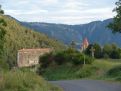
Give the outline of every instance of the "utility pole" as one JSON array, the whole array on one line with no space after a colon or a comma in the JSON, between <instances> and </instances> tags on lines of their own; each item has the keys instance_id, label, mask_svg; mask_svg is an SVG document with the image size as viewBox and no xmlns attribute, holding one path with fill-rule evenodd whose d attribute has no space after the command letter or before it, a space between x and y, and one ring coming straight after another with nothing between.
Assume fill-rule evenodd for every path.
<instances>
[{"instance_id":1,"label":"utility pole","mask_svg":"<svg viewBox=\"0 0 121 91\"><path fill-rule=\"evenodd\" d=\"M84 66L86 64L85 59L85 53L84 56Z\"/></svg>"},{"instance_id":2,"label":"utility pole","mask_svg":"<svg viewBox=\"0 0 121 91\"><path fill-rule=\"evenodd\" d=\"M92 58L94 58L94 54L95 50L92 45L91 50L90 48Z\"/></svg>"},{"instance_id":3,"label":"utility pole","mask_svg":"<svg viewBox=\"0 0 121 91\"><path fill-rule=\"evenodd\" d=\"M85 46L83 42L82 47L82 51L84 55L84 66L86 64L85 59Z\"/></svg>"}]
</instances>

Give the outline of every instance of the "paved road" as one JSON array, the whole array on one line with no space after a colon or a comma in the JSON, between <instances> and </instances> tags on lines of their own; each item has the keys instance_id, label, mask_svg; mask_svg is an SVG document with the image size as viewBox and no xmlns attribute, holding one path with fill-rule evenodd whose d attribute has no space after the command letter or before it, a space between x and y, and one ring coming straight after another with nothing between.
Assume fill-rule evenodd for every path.
<instances>
[{"instance_id":1,"label":"paved road","mask_svg":"<svg viewBox=\"0 0 121 91\"><path fill-rule=\"evenodd\" d=\"M63 88L64 90L65 91L121 91L121 84L117 83L109 82L102 81L92 80L71 80L69 81L53 81L50 83L54 83L52 84L57 85Z\"/></svg>"}]
</instances>

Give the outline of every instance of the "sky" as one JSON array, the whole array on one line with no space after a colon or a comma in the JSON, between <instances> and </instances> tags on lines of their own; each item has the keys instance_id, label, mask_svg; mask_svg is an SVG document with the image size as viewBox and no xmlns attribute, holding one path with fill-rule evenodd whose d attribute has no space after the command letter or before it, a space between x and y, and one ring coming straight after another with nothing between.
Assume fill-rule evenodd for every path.
<instances>
[{"instance_id":1,"label":"sky","mask_svg":"<svg viewBox=\"0 0 121 91\"><path fill-rule=\"evenodd\" d=\"M73 25L74 24L81 24L88 23L92 21L103 20L114 17L115 13L111 11L114 9L116 0L0 0L0 5L2 5L2 9L4 9L5 13L5 14L10 15L15 18L19 20L19 21L36 22L41 22L54 23L69 24Z\"/></svg>"}]
</instances>

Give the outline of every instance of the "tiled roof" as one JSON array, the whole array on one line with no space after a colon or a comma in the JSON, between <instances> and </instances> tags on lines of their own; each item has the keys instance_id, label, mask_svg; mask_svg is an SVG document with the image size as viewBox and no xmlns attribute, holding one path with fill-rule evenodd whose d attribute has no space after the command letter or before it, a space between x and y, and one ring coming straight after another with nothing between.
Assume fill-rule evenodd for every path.
<instances>
[{"instance_id":1,"label":"tiled roof","mask_svg":"<svg viewBox=\"0 0 121 91\"><path fill-rule=\"evenodd\" d=\"M23 49L25 48L18 50L18 52L31 51L46 51L51 50L53 49L47 48L41 48L29 49Z\"/></svg>"}]
</instances>

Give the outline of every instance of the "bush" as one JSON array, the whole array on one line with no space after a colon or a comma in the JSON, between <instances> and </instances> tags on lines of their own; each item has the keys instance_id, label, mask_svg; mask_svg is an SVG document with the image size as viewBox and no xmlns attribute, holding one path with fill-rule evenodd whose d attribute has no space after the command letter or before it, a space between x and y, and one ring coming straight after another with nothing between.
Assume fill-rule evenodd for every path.
<instances>
[{"instance_id":1,"label":"bush","mask_svg":"<svg viewBox=\"0 0 121 91\"><path fill-rule=\"evenodd\" d=\"M46 68L47 67L53 62L54 58L54 57L53 53L48 53L42 56L41 55L39 59L39 63L40 63L42 68Z\"/></svg>"},{"instance_id":2,"label":"bush","mask_svg":"<svg viewBox=\"0 0 121 91\"><path fill-rule=\"evenodd\" d=\"M9 66L6 61L0 60L0 71L5 70L9 70Z\"/></svg>"},{"instance_id":3,"label":"bush","mask_svg":"<svg viewBox=\"0 0 121 91\"><path fill-rule=\"evenodd\" d=\"M59 52L55 54L54 59L55 63L59 64L57 65L62 65L62 64L67 62L67 57L66 53L62 51L63 52Z\"/></svg>"},{"instance_id":4,"label":"bush","mask_svg":"<svg viewBox=\"0 0 121 91\"><path fill-rule=\"evenodd\" d=\"M80 53L76 54L77 53L73 54L72 59L73 60L71 60L74 65L77 65L84 64L83 57L83 55L81 53L79 54Z\"/></svg>"},{"instance_id":5,"label":"bush","mask_svg":"<svg viewBox=\"0 0 121 91\"><path fill-rule=\"evenodd\" d=\"M121 65L119 66L117 66L111 69L107 72L107 75L113 77L120 77L121 75Z\"/></svg>"},{"instance_id":6,"label":"bush","mask_svg":"<svg viewBox=\"0 0 121 91\"><path fill-rule=\"evenodd\" d=\"M84 59L86 64L91 64L94 60L94 59L88 56L86 56L86 55L79 52L73 49L68 49L64 51L60 51L58 52L45 54L44 56L40 57L40 63L42 68L46 68L47 67L51 64L56 63L58 65L66 64L67 63L71 63L75 65L83 65L84 63Z\"/></svg>"},{"instance_id":7,"label":"bush","mask_svg":"<svg viewBox=\"0 0 121 91\"><path fill-rule=\"evenodd\" d=\"M112 59L120 59L121 57L121 51L118 49L116 49L112 51L111 55L110 55Z\"/></svg>"},{"instance_id":8,"label":"bush","mask_svg":"<svg viewBox=\"0 0 121 91\"><path fill-rule=\"evenodd\" d=\"M95 60L93 58L88 56L84 54L79 53L77 54L73 54L72 58L73 56L72 61L74 65L77 65L84 64L84 60L85 62L85 64L90 64Z\"/></svg>"},{"instance_id":9,"label":"bush","mask_svg":"<svg viewBox=\"0 0 121 91\"><path fill-rule=\"evenodd\" d=\"M114 44L110 45L105 45L103 48L103 57L105 58L109 58L107 57L114 59L120 59L121 57L121 49Z\"/></svg>"},{"instance_id":10,"label":"bush","mask_svg":"<svg viewBox=\"0 0 121 91\"><path fill-rule=\"evenodd\" d=\"M96 43L93 45L94 50L95 48L94 54L95 58L102 58L102 49L100 45Z\"/></svg>"}]
</instances>

